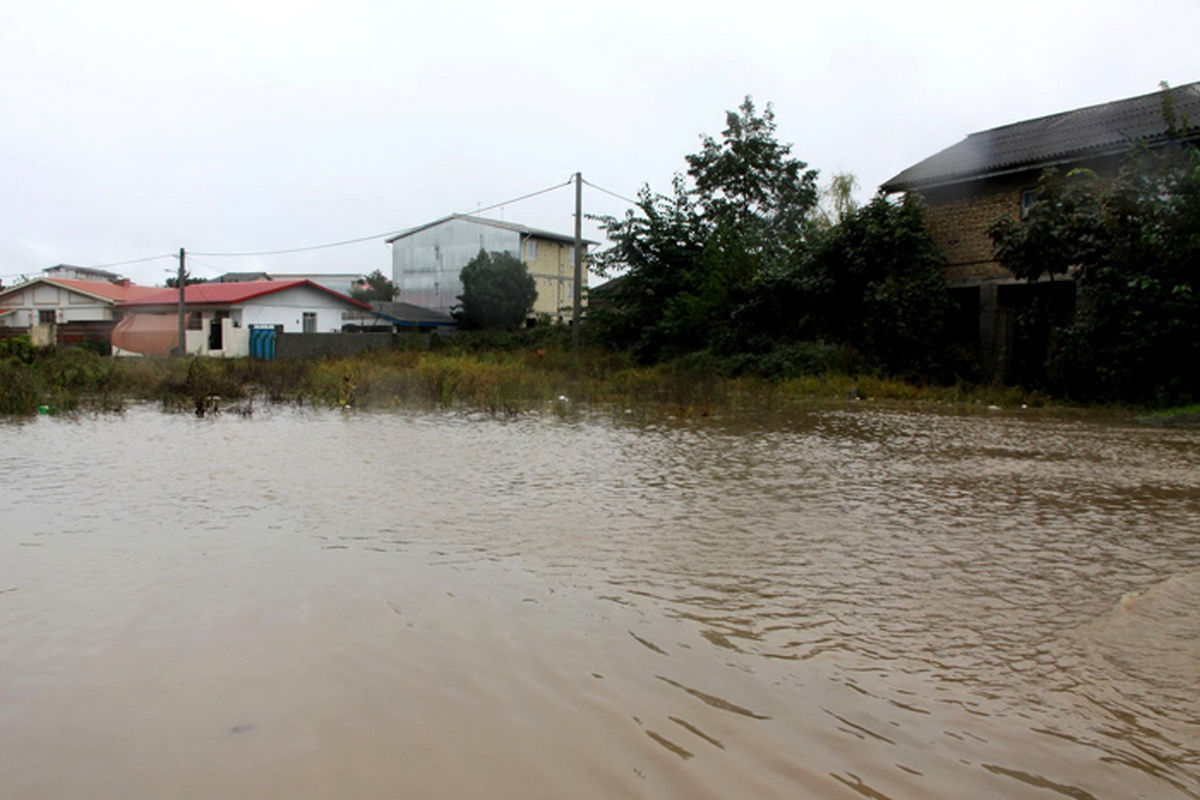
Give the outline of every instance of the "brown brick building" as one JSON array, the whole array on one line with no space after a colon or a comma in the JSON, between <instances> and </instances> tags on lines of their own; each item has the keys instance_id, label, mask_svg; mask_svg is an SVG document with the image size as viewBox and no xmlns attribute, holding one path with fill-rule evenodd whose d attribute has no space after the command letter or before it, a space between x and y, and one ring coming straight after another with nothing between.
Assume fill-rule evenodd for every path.
<instances>
[{"instance_id":1,"label":"brown brick building","mask_svg":"<svg viewBox=\"0 0 1200 800\"><path fill-rule=\"evenodd\" d=\"M1043 331L1016 331L1021 312L1035 302L1042 302L1061 316L1074 312L1074 284L1068 279L1046 280L1032 283L1019 280L995 260L987 228L1000 217L1021 218L1031 202L1037 182L1044 169L1086 167L1103 177L1114 176L1124 154L1135 142L1155 146L1169 141L1165 109L1172 106L1177 130L1189 138L1200 138L1200 81L1175 88L1019 122L976 133L898 173L880 187L885 193L916 192L925 198L929 231L949 261L945 276L972 329L963 335L977 345L986 367L999 377L1016 377L1023 359L1038 361L1037 349L1044 350Z\"/></svg>"}]
</instances>

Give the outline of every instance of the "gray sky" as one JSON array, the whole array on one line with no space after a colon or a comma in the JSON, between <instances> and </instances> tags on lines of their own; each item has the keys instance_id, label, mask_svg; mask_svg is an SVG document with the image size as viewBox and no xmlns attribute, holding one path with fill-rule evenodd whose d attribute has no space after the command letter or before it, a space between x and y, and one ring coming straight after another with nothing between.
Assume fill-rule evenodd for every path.
<instances>
[{"instance_id":1,"label":"gray sky","mask_svg":"<svg viewBox=\"0 0 1200 800\"><path fill-rule=\"evenodd\" d=\"M7 283L57 263L100 265L178 251L254 251L301 247L397 230L562 183L576 170L601 187L632 197L643 182L662 192L704 134L718 135L745 94L775 107L779 139L822 174L853 171L869 195L881 181L971 132L1031 117L1156 90L1160 79L1179 84L1200 79L1195 43L1200 24L1200 0L941 2L675 2L527 3L210 0L187 3L156 0L7 0L0 7L0 279ZM390 272L390 249L381 240L299 254L237 258L189 256L193 274L208 278L229 270ZM487 214L567 233L572 230L573 190L567 188ZM111 267L141 283L163 283L174 260ZM625 204L585 186L585 213L620 213Z\"/></svg>"}]
</instances>

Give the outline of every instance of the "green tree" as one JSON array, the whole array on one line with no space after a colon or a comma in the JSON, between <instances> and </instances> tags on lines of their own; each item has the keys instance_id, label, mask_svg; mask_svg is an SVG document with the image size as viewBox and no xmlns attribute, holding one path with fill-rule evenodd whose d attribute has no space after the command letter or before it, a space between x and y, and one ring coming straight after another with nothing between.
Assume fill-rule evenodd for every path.
<instances>
[{"instance_id":1,"label":"green tree","mask_svg":"<svg viewBox=\"0 0 1200 800\"><path fill-rule=\"evenodd\" d=\"M776 141L774 115L769 105L760 116L748 96L736 112L728 112L722 138L703 137L700 152L686 156L687 176L676 175L670 195L655 194L643 186L636 206L622 218L603 217L599 220L613 245L596 256L593 266L601 274L625 272L606 307L589 312L590 323L604 342L632 349L642 360L653 361L707 348L731 351L740 347L733 317L753 295L760 280L783 269L804 250L809 213L817 201L816 172L790 154L790 147Z\"/></svg>"},{"instance_id":2,"label":"green tree","mask_svg":"<svg viewBox=\"0 0 1200 800\"><path fill-rule=\"evenodd\" d=\"M810 236L809 250L788 269L764 280L756 296L739 314L744 326L758 333L745 335L756 351L763 352L789 342L816 341L836 343L853 348L869 361L890 373L950 378L966 367L950 347L949 322L954 308L942 274L944 260L924 225L924 206L915 195L896 203L878 195L868 205L846 213L838 223Z\"/></svg>"},{"instance_id":3,"label":"green tree","mask_svg":"<svg viewBox=\"0 0 1200 800\"><path fill-rule=\"evenodd\" d=\"M1063 176L1054 168L1044 171L1039 179L1033 202L1025 219L1020 222L1007 216L996 220L988 229L997 258L1018 277L1033 281L1043 277L1054 278L1095 260L1104 246L1100 180L1092 170L1075 169Z\"/></svg>"},{"instance_id":4,"label":"green tree","mask_svg":"<svg viewBox=\"0 0 1200 800\"><path fill-rule=\"evenodd\" d=\"M365 277L366 286L357 286L351 289L351 297L362 302L379 301L391 301L399 293L393 282L377 269Z\"/></svg>"},{"instance_id":5,"label":"green tree","mask_svg":"<svg viewBox=\"0 0 1200 800\"><path fill-rule=\"evenodd\" d=\"M1053 330L1047 368L1054 390L1080 399L1156 403L1186 402L1200 396L1200 300L1200 155L1195 146L1176 140L1153 152L1142 149L1128 154L1115 179L1105 185L1090 175L1044 176L1025 223L997 222L990 230L999 260L1021 278L1030 279L1069 272L1078 282L1078 310L1072 321Z\"/></svg>"},{"instance_id":6,"label":"green tree","mask_svg":"<svg viewBox=\"0 0 1200 800\"><path fill-rule=\"evenodd\" d=\"M826 229L835 225L857 210L860 206L853 194L860 188L856 176L849 172L839 172L832 175L827 185L819 191L819 202L810 213L810 224L819 229Z\"/></svg>"},{"instance_id":7,"label":"green tree","mask_svg":"<svg viewBox=\"0 0 1200 800\"><path fill-rule=\"evenodd\" d=\"M208 282L208 279L199 277L194 277L189 274L185 274L184 281L184 286ZM166 278L165 285L168 288L178 288L178 278L176 276Z\"/></svg>"},{"instance_id":8,"label":"green tree","mask_svg":"<svg viewBox=\"0 0 1200 800\"><path fill-rule=\"evenodd\" d=\"M453 315L465 329L513 329L519 327L527 318L537 297L536 283L521 260L507 253L501 252L488 253L483 250L462 269L460 276L464 291L458 298L460 303Z\"/></svg>"}]
</instances>

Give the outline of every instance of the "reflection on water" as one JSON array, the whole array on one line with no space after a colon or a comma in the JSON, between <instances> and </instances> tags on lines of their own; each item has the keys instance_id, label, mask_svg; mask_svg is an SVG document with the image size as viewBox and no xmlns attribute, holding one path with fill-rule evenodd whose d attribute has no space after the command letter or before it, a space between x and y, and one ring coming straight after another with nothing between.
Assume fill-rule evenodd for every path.
<instances>
[{"instance_id":1,"label":"reflection on water","mask_svg":"<svg viewBox=\"0 0 1200 800\"><path fill-rule=\"evenodd\" d=\"M140 408L118 418L46 419L0 427L0 642L0 783L17 797L322 797L333 796L656 797L1200 797L1200 432L1113 425L1097 418L929 413L856 407L819 408L768 418L648 425L602 419L501 421L464 415L259 412L254 419L171 417Z\"/></svg>"}]
</instances>

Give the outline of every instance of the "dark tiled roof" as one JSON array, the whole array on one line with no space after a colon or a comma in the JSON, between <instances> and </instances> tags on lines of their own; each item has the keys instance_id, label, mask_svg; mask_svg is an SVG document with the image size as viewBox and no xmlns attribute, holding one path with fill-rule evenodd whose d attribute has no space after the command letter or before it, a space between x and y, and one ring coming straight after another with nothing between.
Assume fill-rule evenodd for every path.
<instances>
[{"instance_id":1,"label":"dark tiled roof","mask_svg":"<svg viewBox=\"0 0 1200 800\"><path fill-rule=\"evenodd\" d=\"M1168 130L1163 115L1163 91L1140 96L1114 101L1011 124L972 134L962 141L904 170L881 186L885 192L907 191L1018 170L1042 167L1077 159L1123 152L1134 142L1162 140ZM1188 136L1200 135L1200 81L1171 89L1177 123Z\"/></svg>"},{"instance_id":2,"label":"dark tiled roof","mask_svg":"<svg viewBox=\"0 0 1200 800\"><path fill-rule=\"evenodd\" d=\"M244 282L264 280L269 279L268 273L261 271L255 272L227 272L216 278L212 282L221 283Z\"/></svg>"},{"instance_id":3,"label":"dark tiled roof","mask_svg":"<svg viewBox=\"0 0 1200 800\"><path fill-rule=\"evenodd\" d=\"M426 323L442 325L456 325L454 318L435 310L400 301L372 301L371 306L376 313L398 323Z\"/></svg>"}]
</instances>

